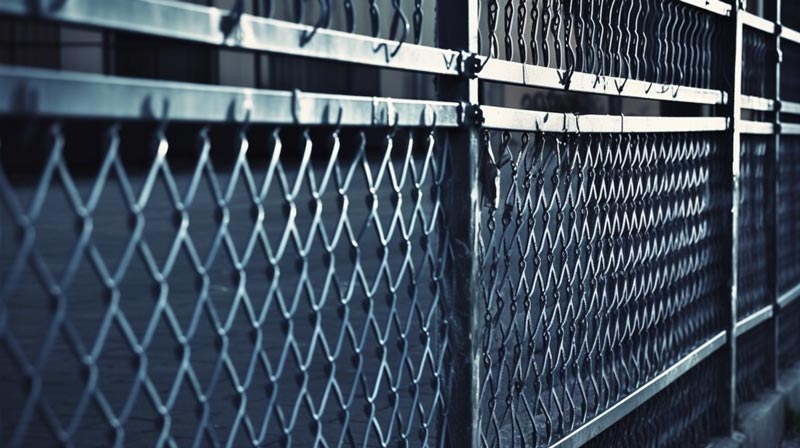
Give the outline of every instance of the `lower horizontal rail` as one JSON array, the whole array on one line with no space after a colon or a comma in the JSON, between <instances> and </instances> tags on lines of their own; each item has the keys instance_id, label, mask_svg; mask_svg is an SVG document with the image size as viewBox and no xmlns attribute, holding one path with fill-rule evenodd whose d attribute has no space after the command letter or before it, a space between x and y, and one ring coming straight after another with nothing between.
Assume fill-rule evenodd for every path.
<instances>
[{"instance_id":1,"label":"lower horizontal rail","mask_svg":"<svg viewBox=\"0 0 800 448\"><path fill-rule=\"evenodd\" d=\"M800 283L790 290L783 294L778 298L777 303L780 308L785 308L796 300L800 295Z\"/></svg>"},{"instance_id":2,"label":"lower horizontal rail","mask_svg":"<svg viewBox=\"0 0 800 448\"><path fill-rule=\"evenodd\" d=\"M322 94L216 86L178 82L157 81L15 67L0 66L0 114L13 115L32 115L119 120L136 120L141 119L216 122L234 122L247 121L257 123L360 126L427 126L452 127L459 126L460 106L456 103Z\"/></svg>"},{"instance_id":3,"label":"lower horizontal rail","mask_svg":"<svg viewBox=\"0 0 800 448\"><path fill-rule=\"evenodd\" d=\"M773 134L775 129L774 124L770 122L761 122L745 120L740 121L738 126L739 130L742 134L747 134L768 135Z\"/></svg>"},{"instance_id":4,"label":"lower horizontal rail","mask_svg":"<svg viewBox=\"0 0 800 448\"><path fill-rule=\"evenodd\" d=\"M800 103L796 102L785 101L781 101L781 106L780 110L782 113L795 114L800 114Z\"/></svg>"},{"instance_id":5,"label":"lower horizontal rail","mask_svg":"<svg viewBox=\"0 0 800 448\"><path fill-rule=\"evenodd\" d=\"M737 323L734 329L734 334L738 337L748 332L773 316L773 305L770 304L751 314Z\"/></svg>"},{"instance_id":6,"label":"lower horizontal rail","mask_svg":"<svg viewBox=\"0 0 800 448\"><path fill-rule=\"evenodd\" d=\"M679 361L607 410L591 420L553 445L552 448L578 447L584 444L632 412L694 367L724 346L727 336L725 332L721 332L688 354Z\"/></svg>"},{"instance_id":7,"label":"lower horizontal rail","mask_svg":"<svg viewBox=\"0 0 800 448\"><path fill-rule=\"evenodd\" d=\"M786 135L800 135L800 124L788 123L781 123L781 127L780 130L781 134Z\"/></svg>"},{"instance_id":8,"label":"lower horizontal rail","mask_svg":"<svg viewBox=\"0 0 800 448\"><path fill-rule=\"evenodd\" d=\"M758 111L774 111L775 107L775 101L771 99L758 97L754 96L745 95L741 95L740 100L741 108L744 109Z\"/></svg>"},{"instance_id":9,"label":"lower horizontal rail","mask_svg":"<svg viewBox=\"0 0 800 448\"><path fill-rule=\"evenodd\" d=\"M675 85L661 84L645 81L604 76L580 72L575 72L570 76L568 89L565 88L566 71L517 62L483 57L482 68L477 76L482 80L568 91L665 101L670 101L701 104L719 105L727 103L727 93L720 91Z\"/></svg>"},{"instance_id":10,"label":"lower horizontal rail","mask_svg":"<svg viewBox=\"0 0 800 448\"><path fill-rule=\"evenodd\" d=\"M639 116L585 115L523 110L491 106L481 106L485 127L490 128L525 131L584 133L658 133L681 132L722 131L728 128L728 119L724 117L685 117Z\"/></svg>"}]
</instances>

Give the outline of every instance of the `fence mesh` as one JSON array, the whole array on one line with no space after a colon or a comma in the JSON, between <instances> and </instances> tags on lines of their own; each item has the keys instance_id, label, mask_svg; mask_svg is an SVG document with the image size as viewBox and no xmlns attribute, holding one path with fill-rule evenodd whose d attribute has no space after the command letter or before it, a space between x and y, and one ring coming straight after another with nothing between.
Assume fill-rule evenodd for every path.
<instances>
[{"instance_id":1,"label":"fence mesh","mask_svg":"<svg viewBox=\"0 0 800 448\"><path fill-rule=\"evenodd\" d=\"M779 183L779 190L777 199L778 217L777 229L778 235L778 257L777 270L779 291L786 292L796 285L800 284L800 184L795 180L800 179L800 137L794 136L785 136L781 138L780 161L778 169Z\"/></svg>"},{"instance_id":2,"label":"fence mesh","mask_svg":"<svg viewBox=\"0 0 800 448\"><path fill-rule=\"evenodd\" d=\"M612 446L629 447L654 447L665 448L702 447L708 445L708 441L725 433L727 429L723 426L727 396L724 384L718 380L724 376L726 371L724 359L719 355L714 355L694 368L617 424L600 434L586 446L593 448L600 448ZM668 408L672 412L663 412Z\"/></svg>"},{"instance_id":3,"label":"fence mesh","mask_svg":"<svg viewBox=\"0 0 800 448\"><path fill-rule=\"evenodd\" d=\"M771 303L771 295L768 287L770 275L765 254L768 248L767 205L767 182L773 180L765 178L765 165L769 150L771 137L763 136L741 136L739 219L739 230L737 304L737 316L739 320Z\"/></svg>"},{"instance_id":4,"label":"fence mesh","mask_svg":"<svg viewBox=\"0 0 800 448\"><path fill-rule=\"evenodd\" d=\"M677 1L644 0L628 1L602 0L534 0L527 2L489 0L482 3L482 27L481 52L487 56L565 70L564 84L568 85L570 74L575 71L677 85L709 88L716 84L711 72L719 57L715 52L719 35L717 19L705 12Z\"/></svg>"},{"instance_id":5,"label":"fence mesh","mask_svg":"<svg viewBox=\"0 0 800 448\"><path fill-rule=\"evenodd\" d=\"M726 293L722 210L726 195L721 179L723 167L715 134L571 135L486 131L484 135L484 171L481 237L482 291L486 309L481 336L482 364L480 426L483 446L546 446L609 407L722 329Z\"/></svg>"},{"instance_id":6,"label":"fence mesh","mask_svg":"<svg viewBox=\"0 0 800 448\"><path fill-rule=\"evenodd\" d=\"M782 38L781 43L781 51L783 59L781 66L781 90L780 92L781 100L787 101L800 102L800 64L800 45Z\"/></svg>"},{"instance_id":7,"label":"fence mesh","mask_svg":"<svg viewBox=\"0 0 800 448\"><path fill-rule=\"evenodd\" d=\"M773 362L771 347L775 336L773 327L764 323L737 338L736 394L738 403L745 403L755 400L759 394L765 391L772 386Z\"/></svg>"},{"instance_id":8,"label":"fence mesh","mask_svg":"<svg viewBox=\"0 0 800 448\"><path fill-rule=\"evenodd\" d=\"M775 83L770 83L768 77L773 76L774 70L770 67L774 63L772 55L774 54L774 44L770 43L772 36L766 34L746 27L743 30L742 73L742 94L765 98L773 96L773 93L769 87Z\"/></svg>"},{"instance_id":9,"label":"fence mesh","mask_svg":"<svg viewBox=\"0 0 800 448\"><path fill-rule=\"evenodd\" d=\"M3 120L0 180L3 248L1 252L0 329L1 445L39 446L55 441L81 446L127 441L138 444L256 446L290 445L443 445L446 371L449 356L442 282L446 253L443 231L446 219L439 198L446 180L447 135L428 129L356 129L177 125L165 129L132 123L121 126L70 122L50 125Z\"/></svg>"},{"instance_id":10,"label":"fence mesh","mask_svg":"<svg viewBox=\"0 0 800 448\"><path fill-rule=\"evenodd\" d=\"M800 361L800 301L796 301L782 310L778 318L779 340L780 341L778 355L779 367L783 370L791 367Z\"/></svg>"}]
</instances>

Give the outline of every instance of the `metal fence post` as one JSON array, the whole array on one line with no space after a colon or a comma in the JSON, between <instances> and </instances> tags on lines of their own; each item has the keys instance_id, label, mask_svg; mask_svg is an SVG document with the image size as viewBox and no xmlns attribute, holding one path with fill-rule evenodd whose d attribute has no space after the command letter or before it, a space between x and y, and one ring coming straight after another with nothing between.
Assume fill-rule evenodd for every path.
<instances>
[{"instance_id":1,"label":"metal fence post","mask_svg":"<svg viewBox=\"0 0 800 448\"><path fill-rule=\"evenodd\" d=\"M729 305L728 336L728 360L730 364L729 405L729 429L732 434L735 430L736 410L736 388L737 380L736 369L737 365L736 336L738 284L738 257L740 182L741 136L740 132L741 110L743 35L743 25L739 11L745 7L745 2L741 0L732 9L729 23L733 30L733 43L727 55L727 62L724 66L730 67L729 103L728 112L730 123L728 133L730 144L731 176L731 202L732 208L730 233L731 237L731 293Z\"/></svg>"},{"instance_id":2,"label":"metal fence post","mask_svg":"<svg viewBox=\"0 0 800 448\"><path fill-rule=\"evenodd\" d=\"M447 219L447 232L450 258L447 265L447 298L450 311L449 338L452 355L446 432L451 446L467 447L478 446L480 437L478 420L480 375L479 371L481 356L478 330L483 314L483 303L478 294L480 210L478 178L480 142L478 127L481 123L470 118L468 113L478 106L478 80L474 76L438 77L438 99L461 102L465 126L452 132L450 136L449 181L444 187L444 203ZM466 4L456 0L437 0L437 43L439 47L462 51L461 66L467 63L468 56L478 54L479 0L466 0Z\"/></svg>"}]
</instances>

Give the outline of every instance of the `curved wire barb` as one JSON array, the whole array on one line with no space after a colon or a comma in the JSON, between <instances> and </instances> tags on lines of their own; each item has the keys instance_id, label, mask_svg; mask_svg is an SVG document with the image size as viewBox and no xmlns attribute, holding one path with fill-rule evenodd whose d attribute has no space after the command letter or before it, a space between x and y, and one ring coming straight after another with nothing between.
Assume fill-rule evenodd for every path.
<instances>
[{"instance_id":1,"label":"curved wire barb","mask_svg":"<svg viewBox=\"0 0 800 448\"><path fill-rule=\"evenodd\" d=\"M504 7L504 26L498 29L499 0L488 0L485 16L480 17L485 26L480 29L488 31L489 50L484 50L484 55L500 59L499 42L503 39L505 51L502 57L507 60L563 70L562 83L568 89L573 71L595 74L598 78L606 76L709 89L717 88L710 75L711 69L715 63L716 35L719 19L698 8L691 7L676 1L644 0L535 0L519 3L516 9L517 21L513 20L515 11L512 0L506 1ZM519 50L515 55L512 44L515 39Z\"/></svg>"}]
</instances>

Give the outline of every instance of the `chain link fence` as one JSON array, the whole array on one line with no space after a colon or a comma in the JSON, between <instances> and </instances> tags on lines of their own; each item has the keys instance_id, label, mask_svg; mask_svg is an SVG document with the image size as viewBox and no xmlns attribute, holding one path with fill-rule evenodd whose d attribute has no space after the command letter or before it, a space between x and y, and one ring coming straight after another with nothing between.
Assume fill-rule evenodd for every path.
<instances>
[{"instance_id":1,"label":"chain link fence","mask_svg":"<svg viewBox=\"0 0 800 448\"><path fill-rule=\"evenodd\" d=\"M800 177L800 106L793 97L799 32L782 23L778 3L734 5L716 0L548 0L448 2L384 0L330 2L119 0L6 1L0 4L0 49L0 403L0 446L538 446L703 446L736 430L737 407L775 388L780 373L800 362L800 267L798 186ZM77 31L96 37L99 73L70 72L53 60ZM518 108L514 92L544 90L564 101L566 111ZM319 78L317 93L298 89ZM46 46L39 57L19 50Z\"/></svg>"}]
</instances>

